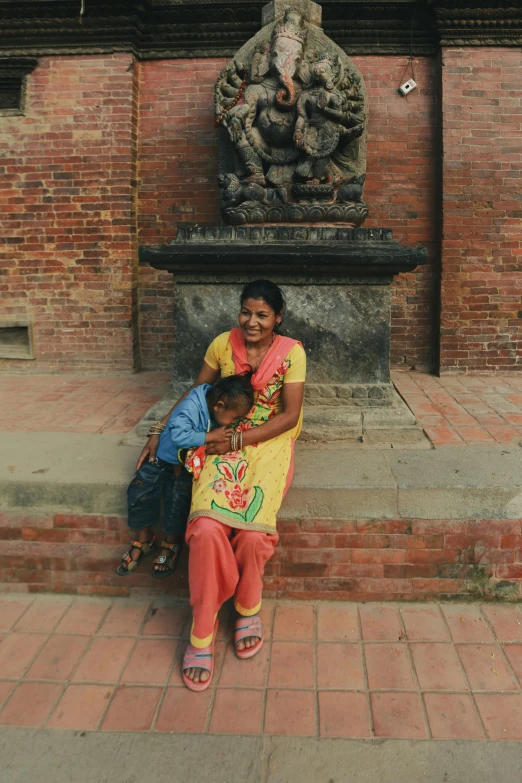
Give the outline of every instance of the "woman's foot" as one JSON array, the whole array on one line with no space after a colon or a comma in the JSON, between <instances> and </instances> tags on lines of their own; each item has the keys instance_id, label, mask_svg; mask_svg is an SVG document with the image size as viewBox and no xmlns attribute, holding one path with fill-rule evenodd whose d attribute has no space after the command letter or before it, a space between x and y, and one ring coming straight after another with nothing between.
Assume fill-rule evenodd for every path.
<instances>
[{"instance_id":1,"label":"woman's foot","mask_svg":"<svg viewBox=\"0 0 522 783\"><path fill-rule=\"evenodd\" d=\"M197 667L195 668L189 668L183 672L186 678L190 680L195 683L204 683L210 678L211 671Z\"/></svg>"},{"instance_id":2,"label":"woman's foot","mask_svg":"<svg viewBox=\"0 0 522 783\"><path fill-rule=\"evenodd\" d=\"M235 643L235 647L237 651L241 651L255 646L259 641L259 637L247 637Z\"/></svg>"},{"instance_id":3,"label":"woman's foot","mask_svg":"<svg viewBox=\"0 0 522 783\"><path fill-rule=\"evenodd\" d=\"M218 628L218 621L216 621L211 645L204 648L197 648L188 643L184 656L182 668L182 677L187 687L192 690L197 691L202 691L210 686L214 670L214 646Z\"/></svg>"},{"instance_id":4,"label":"woman's foot","mask_svg":"<svg viewBox=\"0 0 522 783\"><path fill-rule=\"evenodd\" d=\"M257 614L250 617L239 616L235 624L234 639L236 654L239 658L249 658L254 656L261 649L263 642L263 636L262 623L260 618Z\"/></svg>"}]
</instances>

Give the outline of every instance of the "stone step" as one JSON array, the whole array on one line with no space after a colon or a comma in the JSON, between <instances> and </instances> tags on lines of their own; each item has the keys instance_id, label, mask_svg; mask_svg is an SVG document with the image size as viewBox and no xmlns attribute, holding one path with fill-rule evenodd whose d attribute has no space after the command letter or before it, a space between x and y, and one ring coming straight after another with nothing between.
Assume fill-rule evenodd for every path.
<instances>
[{"instance_id":1,"label":"stone step","mask_svg":"<svg viewBox=\"0 0 522 783\"><path fill-rule=\"evenodd\" d=\"M351 401L336 398L327 404L315 405L305 403L301 442L325 442L342 441L346 443L365 442L369 444L387 444L391 446L415 445L421 448L430 448L430 444L414 415L390 384L390 393L387 406L372 406L372 400L356 400L357 404L350 404ZM165 397L149 409L132 434L126 437L125 441L130 445L139 444L146 436L151 423L159 420L169 412L180 396L170 391ZM345 403L333 405L332 402Z\"/></svg>"},{"instance_id":2,"label":"stone step","mask_svg":"<svg viewBox=\"0 0 522 783\"><path fill-rule=\"evenodd\" d=\"M486 446L415 450L410 449L360 450L337 444L316 444L298 443L296 449L296 468L294 481L281 510L281 518L379 518L412 517L422 519L497 518L522 518L522 449L518 446ZM140 447L121 444L121 436L93 434L51 433L17 433L0 465L0 510L15 509L49 510L54 513L126 514L126 488L133 474Z\"/></svg>"},{"instance_id":3,"label":"stone step","mask_svg":"<svg viewBox=\"0 0 522 783\"><path fill-rule=\"evenodd\" d=\"M281 541L264 574L267 595L300 599L389 600L464 598L519 600L522 581L522 451L519 447L467 447L422 450L408 449L361 449L336 444L297 444L295 479L283 505L278 524ZM120 436L61 433L17 433L0 467L0 591L14 589L118 595L148 595L155 592L187 593L186 551L174 578L165 582L153 579L149 564L128 578L117 577L115 569L129 540L126 513L126 488L133 473L139 449L121 444Z\"/></svg>"}]
</instances>

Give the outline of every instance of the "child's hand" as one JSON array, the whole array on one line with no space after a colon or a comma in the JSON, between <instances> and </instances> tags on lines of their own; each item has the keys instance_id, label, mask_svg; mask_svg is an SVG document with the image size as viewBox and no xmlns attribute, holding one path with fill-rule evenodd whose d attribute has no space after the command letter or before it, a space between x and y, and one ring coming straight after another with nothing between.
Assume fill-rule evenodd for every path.
<instances>
[{"instance_id":1,"label":"child's hand","mask_svg":"<svg viewBox=\"0 0 522 783\"><path fill-rule=\"evenodd\" d=\"M136 466L136 470L139 470L145 461L153 462L155 460L160 438L159 435L151 435L148 440L141 453Z\"/></svg>"},{"instance_id":2,"label":"child's hand","mask_svg":"<svg viewBox=\"0 0 522 783\"><path fill-rule=\"evenodd\" d=\"M206 435L206 440L205 442L207 446L214 445L226 445L230 450L230 442L233 430L233 429L223 426L210 431ZM223 454L227 452L219 452Z\"/></svg>"}]
</instances>

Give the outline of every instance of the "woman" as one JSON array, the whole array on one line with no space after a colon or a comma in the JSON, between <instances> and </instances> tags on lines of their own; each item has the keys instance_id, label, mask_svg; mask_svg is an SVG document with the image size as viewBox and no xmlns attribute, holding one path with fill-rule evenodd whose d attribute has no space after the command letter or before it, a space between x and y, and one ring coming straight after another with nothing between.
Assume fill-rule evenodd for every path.
<instances>
[{"instance_id":1,"label":"woman","mask_svg":"<svg viewBox=\"0 0 522 783\"><path fill-rule=\"evenodd\" d=\"M194 385L215 383L218 377L251 371L256 403L247 418L238 422L233 430L222 429L221 438L206 449L206 461L198 480L194 482L192 501L186 540L190 546L189 565L190 600L193 611L193 622L190 641L183 662L183 680L191 690L205 690L210 684L213 672L213 650L217 627L217 614L222 604L233 596L239 617L235 625L235 650L239 658L253 657L263 645L263 634L260 616L263 572L277 542L276 516L293 476L293 446L301 428L306 362L305 352L299 342L275 333L283 319L285 301L281 290L270 281L258 280L246 285L242 293L238 328L220 335L211 344ZM145 447L142 457L151 456L151 444Z\"/></svg>"}]
</instances>

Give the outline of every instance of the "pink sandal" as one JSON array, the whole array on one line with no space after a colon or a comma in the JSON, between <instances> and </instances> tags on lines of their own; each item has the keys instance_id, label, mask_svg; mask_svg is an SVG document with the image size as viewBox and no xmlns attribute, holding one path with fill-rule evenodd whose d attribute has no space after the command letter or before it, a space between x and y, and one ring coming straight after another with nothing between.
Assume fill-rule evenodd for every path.
<instances>
[{"instance_id":1,"label":"pink sandal","mask_svg":"<svg viewBox=\"0 0 522 783\"><path fill-rule=\"evenodd\" d=\"M250 617L239 617L235 624L234 640L236 656L241 659L247 659L252 657L258 653L263 644L263 634L261 618L257 614ZM237 643L248 637L256 637L260 640L252 647L241 650L237 650Z\"/></svg>"},{"instance_id":2,"label":"pink sandal","mask_svg":"<svg viewBox=\"0 0 522 783\"><path fill-rule=\"evenodd\" d=\"M183 681L187 688L193 691L200 692L206 690L210 685L213 677L214 667L214 646L218 628L218 620L216 619L211 645L204 648L197 648L190 644L188 644L184 655L182 667L182 675ZM204 682L195 682L186 676L184 672L192 668L198 668L209 672L211 676Z\"/></svg>"}]
</instances>

